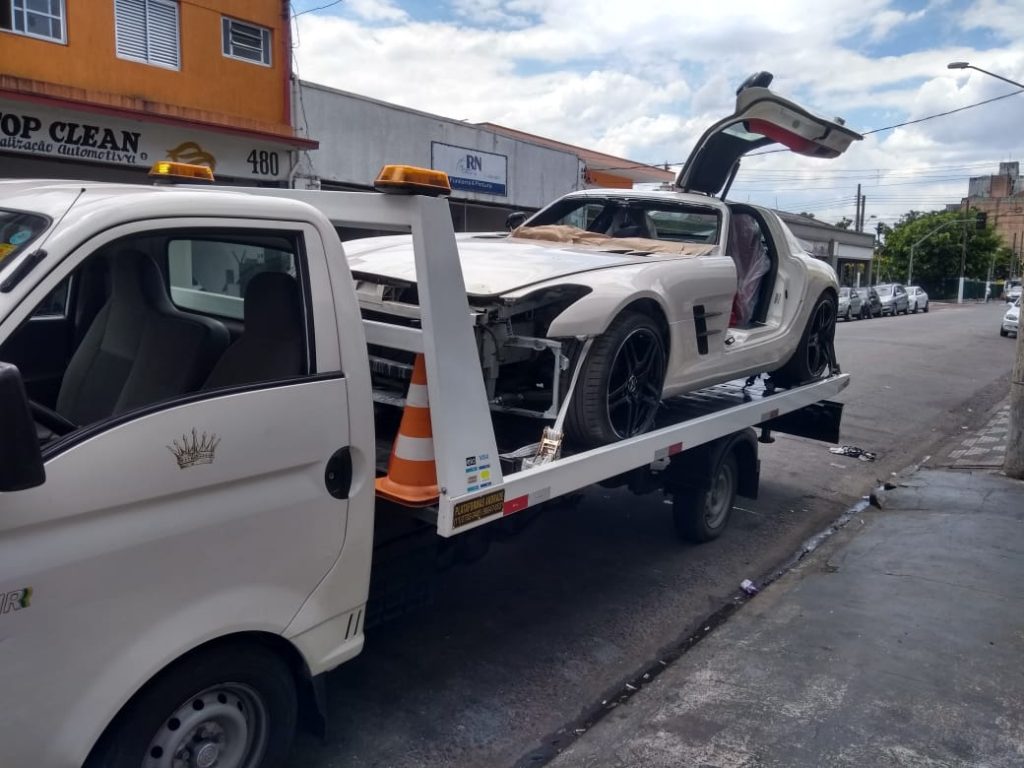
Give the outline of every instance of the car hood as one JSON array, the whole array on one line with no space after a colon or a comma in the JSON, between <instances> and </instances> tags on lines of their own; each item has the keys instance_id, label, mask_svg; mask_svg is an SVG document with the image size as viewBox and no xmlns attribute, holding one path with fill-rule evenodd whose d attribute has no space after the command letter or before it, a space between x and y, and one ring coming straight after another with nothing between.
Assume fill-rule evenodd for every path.
<instances>
[{"instance_id":1,"label":"car hood","mask_svg":"<svg viewBox=\"0 0 1024 768\"><path fill-rule=\"evenodd\" d=\"M640 242L621 240L614 251L579 244L538 241L500 234L464 234L456 237L467 294L479 296L495 296L528 287L533 284L587 272L653 261L689 259L714 249L710 246L691 245L670 253L633 249L628 245L643 246ZM408 283L417 282L411 236L399 235L352 240L344 243L344 249L351 269L357 276L372 276Z\"/></svg>"}]
</instances>

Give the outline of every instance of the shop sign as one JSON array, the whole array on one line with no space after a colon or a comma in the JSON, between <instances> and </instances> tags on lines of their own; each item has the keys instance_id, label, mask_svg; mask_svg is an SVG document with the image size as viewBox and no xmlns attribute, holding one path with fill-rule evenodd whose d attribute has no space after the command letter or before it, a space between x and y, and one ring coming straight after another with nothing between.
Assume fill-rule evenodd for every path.
<instances>
[{"instance_id":1,"label":"shop sign","mask_svg":"<svg viewBox=\"0 0 1024 768\"><path fill-rule=\"evenodd\" d=\"M452 190L480 193L503 197L507 195L507 156L435 142L431 142L431 168L447 172Z\"/></svg>"},{"instance_id":2,"label":"shop sign","mask_svg":"<svg viewBox=\"0 0 1024 768\"><path fill-rule=\"evenodd\" d=\"M53 158L147 168L160 159L209 165L215 175L270 180L286 179L289 169L289 148L285 145L217 132L56 109L8 100L0 100L0 151Z\"/></svg>"}]
</instances>

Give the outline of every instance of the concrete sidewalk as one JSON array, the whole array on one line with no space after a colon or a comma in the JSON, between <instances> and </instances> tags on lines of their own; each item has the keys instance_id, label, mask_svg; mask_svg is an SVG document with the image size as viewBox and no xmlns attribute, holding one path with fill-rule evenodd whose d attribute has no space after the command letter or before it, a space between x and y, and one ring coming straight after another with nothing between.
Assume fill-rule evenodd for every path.
<instances>
[{"instance_id":1,"label":"concrete sidewalk","mask_svg":"<svg viewBox=\"0 0 1024 768\"><path fill-rule=\"evenodd\" d=\"M559 768L620 766L690 768L702 767L947 766L1024 767L1024 485L994 472L928 468L910 475L887 495L882 510L872 507L853 517L848 525L625 703L615 709L550 764ZM968 447L953 445L944 457L947 464L990 459L965 450L990 445L976 441ZM990 437L997 415L975 438Z\"/></svg>"}]
</instances>

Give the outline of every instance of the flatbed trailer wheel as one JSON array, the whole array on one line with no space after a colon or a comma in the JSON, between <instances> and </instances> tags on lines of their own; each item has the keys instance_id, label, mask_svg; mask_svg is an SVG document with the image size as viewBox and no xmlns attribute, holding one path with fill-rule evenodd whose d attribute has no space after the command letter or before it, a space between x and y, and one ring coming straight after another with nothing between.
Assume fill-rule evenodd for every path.
<instances>
[{"instance_id":1,"label":"flatbed trailer wheel","mask_svg":"<svg viewBox=\"0 0 1024 768\"><path fill-rule=\"evenodd\" d=\"M715 466L706 488L678 488L673 495L673 517L676 533L682 540L694 543L703 543L717 538L726 528L736 497L739 484L739 473L737 459L733 449L724 453Z\"/></svg>"}]
</instances>

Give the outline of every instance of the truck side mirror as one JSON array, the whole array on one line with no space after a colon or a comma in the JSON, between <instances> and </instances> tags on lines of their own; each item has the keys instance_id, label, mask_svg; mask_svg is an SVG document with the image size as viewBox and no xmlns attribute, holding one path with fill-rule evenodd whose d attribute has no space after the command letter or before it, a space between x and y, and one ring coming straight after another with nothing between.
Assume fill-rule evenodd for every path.
<instances>
[{"instance_id":1,"label":"truck side mirror","mask_svg":"<svg viewBox=\"0 0 1024 768\"><path fill-rule=\"evenodd\" d=\"M35 424L30 412L28 400L19 371L15 366L0 362L0 493L24 490L42 485L45 481L45 471Z\"/></svg>"},{"instance_id":2,"label":"truck side mirror","mask_svg":"<svg viewBox=\"0 0 1024 768\"><path fill-rule=\"evenodd\" d=\"M525 212L517 211L509 214L506 219L505 226L506 230L510 232L522 225L527 220L528 216Z\"/></svg>"}]
</instances>

